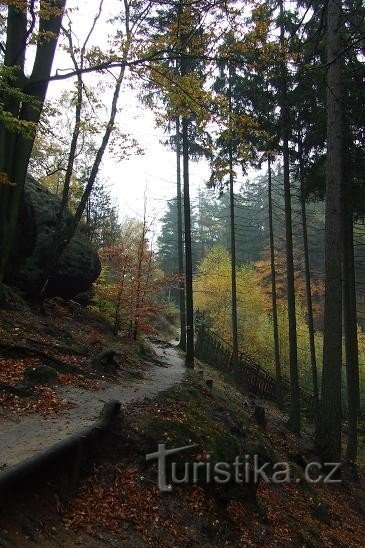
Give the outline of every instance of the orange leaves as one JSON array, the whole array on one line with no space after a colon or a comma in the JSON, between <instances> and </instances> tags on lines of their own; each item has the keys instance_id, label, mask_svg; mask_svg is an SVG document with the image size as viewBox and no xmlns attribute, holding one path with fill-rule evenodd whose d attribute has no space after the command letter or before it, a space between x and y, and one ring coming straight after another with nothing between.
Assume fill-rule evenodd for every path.
<instances>
[{"instance_id":1,"label":"orange leaves","mask_svg":"<svg viewBox=\"0 0 365 548\"><path fill-rule=\"evenodd\" d=\"M214 504L213 500L209 499L206 494L203 488L196 486L186 489L180 489L179 495L183 501L184 505L186 504L189 508L191 510L199 516L203 516L207 511L208 513L214 509Z\"/></svg>"},{"instance_id":2,"label":"orange leaves","mask_svg":"<svg viewBox=\"0 0 365 548\"><path fill-rule=\"evenodd\" d=\"M267 295L271 298L271 272L269 248L265 248L263 252L263 257L255 263L255 268L261 286ZM284 301L286 296L286 259L283 252L277 250L275 261L277 297L279 303ZM314 317L316 325L321 325L322 321L324 296L324 286L322 280L312 277L311 285ZM295 272L295 290L300 302L306 303L306 291L303 264L302 266L303 254L300 249L294 248Z\"/></svg>"},{"instance_id":3,"label":"orange leaves","mask_svg":"<svg viewBox=\"0 0 365 548\"><path fill-rule=\"evenodd\" d=\"M63 410L71 408L74 404L59 399L54 390L48 387L42 386L36 388L34 396L25 398L12 394L7 394L4 390L0 390L0 405L3 410L5 409L14 413L21 415L32 413L39 413L45 416L56 414ZM35 358L19 359L4 359L0 358L0 381L14 387L23 380L24 372L27 367L34 367L40 365L39 360Z\"/></svg>"},{"instance_id":4,"label":"orange leaves","mask_svg":"<svg viewBox=\"0 0 365 548\"><path fill-rule=\"evenodd\" d=\"M131 221L123 228L120 240L116 245L106 247L101 250L101 255L104 265L104 277L98 284L97 290L98 296L109 304L113 312L114 329L116 333L121 331L135 338L138 333L151 333L153 330L151 321L161 308L157 300L158 295L167 282L165 278L159 269L153 251L147 238L148 231L145 220L143 224Z\"/></svg>"},{"instance_id":5,"label":"orange leaves","mask_svg":"<svg viewBox=\"0 0 365 548\"><path fill-rule=\"evenodd\" d=\"M47 387L39 387L35 396L28 398L23 398L12 394L8 394L1 390L0 391L0 406L3 410L7 410L18 415L24 415L32 413L38 413L45 417L52 416L70 408L75 407L75 404L71 402L59 399L55 391Z\"/></svg>"},{"instance_id":6,"label":"orange leaves","mask_svg":"<svg viewBox=\"0 0 365 548\"><path fill-rule=\"evenodd\" d=\"M91 391L97 391L100 387L97 381L88 379L81 376L76 376L73 374L60 374L58 378L61 385L70 386L74 386L85 389Z\"/></svg>"},{"instance_id":7,"label":"orange leaves","mask_svg":"<svg viewBox=\"0 0 365 548\"><path fill-rule=\"evenodd\" d=\"M37 316L28 307L20 310L3 311L1 319L2 340L8 343L5 355L10 357L5 357L0 354L0 381L9 387L22 389L24 382L24 376L27 369L37 368L48 363L47 356L68 366L80 368L80 375L60 374L58 378L60 384L77 386L91 390L97 387L96 383L82 377L82 366L86 360L86 356L80 355L79 351L83 351L79 342L86 343L86 338L83 334L83 328L80 324L78 317L73 317L74 306L62 304L57 300L47 304L47 316ZM46 417L55 415L67 409L74 407L73 403L62 399L57 393L57 389L52 387L36 385L32 387L27 387L23 395L17 395L8 390L0 390L0 407L7 412L22 415L38 413ZM77 341L72 343L72 330L77 330ZM40 358L32 355L32 348L41 352ZM21 348L29 349L29 356L22 356ZM68 349L73 350L73 343L77 353L67 353ZM85 328L91 331L84 317ZM15 345L14 354L10 352L12 345ZM19 358L17 352L17 346L19 350ZM42 351L45 357L42 359Z\"/></svg>"},{"instance_id":8,"label":"orange leaves","mask_svg":"<svg viewBox=\"0 0 365 548\"><path fill-rule=\"evenodd\" d=\"M35 358L19 359L6 359L0 357L0 381L14 386L23 379L25 368L39 365L39 360Z\"/></svg>"},{"instance_id":9,"label":"orange leaves","mask_svg":"<svg viewBox=\"0 0 365 548\"><path fill-rule=\"evenodd\" d=\"M64 524L68 528L87 531L89 533L93 533L99 528L115 532L121 532L131 526L148 542L152 545L167 546L176 545L180 541L186 540L186 535L179 528L177 524L177 516L169 515L161 511L161 494L155 486L147 482L136 467L126 467L118 466L113 469L114 473L114 479L106 485L102 477L104 468L99 468L94 476L83 485L77 497L73 500L72 504L63 517ZM175 544L165 543L166 535L171 535L175 540Z\"/></svg>"}]
</instances>

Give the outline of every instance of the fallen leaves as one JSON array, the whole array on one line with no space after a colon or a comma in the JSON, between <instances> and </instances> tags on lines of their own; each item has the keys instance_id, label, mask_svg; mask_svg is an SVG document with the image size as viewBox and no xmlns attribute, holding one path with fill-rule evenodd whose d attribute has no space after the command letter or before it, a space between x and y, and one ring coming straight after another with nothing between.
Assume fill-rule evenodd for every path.
<instances>
[{"instance_id":1,"label":"fallen leaves","mask_svg":"<svg viewBox=\"0 0 365 548\"><path fill-rule=\"evenodd\" d=\"M87 390L91 391L96 391L100 389L100 383L95 380L86 378L80 375L75 376L74 374L60 374L58 378L61 385L69 386L73 386Z\"/></svg>"},{"instance_id":2,"label":"fallen leaves","mask_svg":"<svg viewBox=\"0 0 365 548\"><path fill-rule=\"evenodd\" d=\"M165 547L170 546L176 546L187 541L189 537L184 530L179 528L178 516L168 515L161 510L161 494L155 486L144 481L138 468L130 466L128 467L116 466L114 479L110 485L103 485L98 476L102 470L100 468L94 476L88 479L84 484L68 510L63 517L63 521L66 527L77 530L83 530L89 533L95 533L99 527L109 531L122 532L130 523L149 545ZM165 541L169 537L173 538L175 542Z\"/></svg>"},{"instance_id":3,"label":"fallen leaves","mask_svg":"<svg viewBox=\"0 0 365 548\"><path fill-rule=\"evenodd\" d=\"M73 386L92 391L96 390L100 387L96 380L85 378L82 373L82 367L88 359L84 356L72 354L72 348L77 346L79 340L85 340L90 327L87 320L84 325L79 325L78 318L74 318L70 313L73 309L72 305L59 303L57 300L47 305L47 317L34 313L29 307L19 310L3 311L0 328L2 340L6 340L9 344L29 346L28 343L53 357L61 363L80 369L80 374L62 373L58 375L59 384L65 386ZM57 387L42 386L38 385L32 388L32 397L24 397L9 393L5 390L0 390L0 406L7 413L22 415L33 413L38 413L45 417L53 416L76 405L71 402L66 401L58 394ZM42 357L36 356L18 356L15 350L14 355L0 356L0 382L12 387L22 386L24 382L24 373L27 368L36 368L43 365ZM70 353L66 352L65 348L70 348ZM85 328L85 338L82 336Z\"/></svg>"},{"instance_id":4,"label":"fallen leaves","mask_svg":"<svg viewBox=\"0 0 365 548\"><path fill-rule=\"evenodd\" d=\"M245 429L229 419L230 408L228 404L233 402L237 409L234 417L244 417L244 398L223 380L213 383L222 394L218 407L213 397L195 385L195 401L179 397L171 390L153 401L138 402L123 408L124 428L130 428L132 433L128 449L130 453L124 464L109 465L108 474L101 465L93 475L82 483L80 490L67 508L57 500L55 506L74 540L76 530L94 534L103 530L115 533L117 539L128 538L132 529L149 545L163 548L196 544L218 546L324 546L330 548L340 546L365 547L363 516L358 510L363 494L363 485L355 483L333 488L323 485L311 487L312 497L308 489L292 484L277 486L261 483L258 490L260 510L240 499L231 500L223 507L221 501L210 496L203 487L190 485L175 488L167 495L159 493L155 483L146 478L146 470L137 466L139 453L133 454L133 439L140 443L144 442L144 435L151 435L147 425L159 426L158 433L168 442L174 425L190 424L182 430L187 443L191 442L190 438L204 440L207 427L214 438L222 442L221 434L234 425L239 433ZM78 368L85 358L61 353L60 334L73 333L73 342L93 340L95 344L100 342L88 323L72 316L66 306L55 302L51 325L33 326L32 342L46 345L62 360ZM20 415L37 412L48 418L75 405L57 396L57 388L46 386L37 386L33 397L22 398L0 391L0 406ZM291 455L301 454L300 441L284 427L284 417L268 404L268 428L264 435L266 443L285 460ZM25 359L12 358L0 359L0 381L15 387L23 380L25 368L41 366L41 360L29 357ZM75 386L91 391L98 388L96 381L77 375L59 374L59 383L63 386ZM24 336L22 318L18 317L12 328L12 337L18 340ZM324 523L316 512L319 504L328 508L329 521ZM207 447L201 442L196 460L208 460ZM255 434L251 426L244 434L250 438ZM191 421L192 406L203 401L204 405L197 405ZM205 527L209 524L211 537L207 537ZM32 318L28 314L26 321L32 326ZM225 540L219 544L218 531ZM235 534L233 541L223 535ZM183 384L187 389L190 381ZM49 327L50 334L44 334ZM81 313L75 309L75 315Z\"/></svg>"},{"instance_id":5,"label":"fallen leaves","mask_svg":"<svg viewBox=\"0 0 365 548\"><path fill-rule=\"evenodd\" d=\"M25 399L11 394L6 394L2 391L0 391L0 405L2 409L8 410L17 415L26 415L32 413L39 413L45 418L56 415L65 410L70 409L76 406L76 404L72 402L63 400L57 397L56 393L52 389L45 387L40 387L37 391L37 396Z\"/></svg>"},{"instance_id":6,"label":"fallen leaves","mask_svg":"<svg viewBox=\"0 0 365 548\"><path fill-rule=\"evenodd\" d=\"M362 518L356 510L356 502L364 496L361 485L348 489L344 486L332 488L325 485L304 487L297 484L272 485L261 482L258 491L259 507L248 504L244 498L234 498L222 507L222 501L204 486L175 486L168 495L159 492L146 476L145 469L127 464L118 468L111 485L106 486L97 474L83 486L64 518L68 527L91 532L102 529L115 531L117 538L124 538L126 524L138 531L149 546L184 546L192 537L197 544L207 543L207 529L212 536L209 540L212 546L259 546L265 548L276 546L325 546L329 548L348 546L359 548L365 545L365 538ZM122 428L129 427L140 436L144 434L151 436L146 420L148 416L163 424L159 431L166 440L171 435L172 421L177 425L185 420L192 403L189 399L175 398L169 392L161 399L128 405L124 410L123 415L127 421ZM284 460L301 451L303 441L286 430L281 419L271 419L269 406L269 428L265 434L267 443ZM207 424L205 414L215 410L209 407L199 414L199 424ZM328 513L328 521L322 519L317 507L323 507ZM173 510L168 519L164 510L167 500ZM224 421L226 413L215 413L217 422ZM203 447L196 460L207 458ZM137 449L134 461L130 454L128 462L138 462ZM192 436L197 424L190 424ZM249 430L250 436L254 436L254 431Z\"/></svg>"},{"instance_id":7,"label":"fallen leaves","mask_svg":"<svg viewBox=\"0 0 365 548\"><path fill-rule=\"evenodd\" d=\"M0 381L8 384L14 386L23 380L24 372L27 367L36 367L40 365L40 361L35 358L19 359L6 359L0 357Z\"/></svg>"},{"instance_id":8,"label":"fallen leaves","mask_svg":"<svg viewBox=\"0 0 365 548\"><path fill-rule=\"evenodd\" d=\"M59 397L54 389L46 386L36 386L33 395L29 397L22 397L0 390L0 404L2 409L18 415L24 415L32 413L38 413L45 417L57 414L64 410L69 409L75 406L72 402L66 401ZM35 358L29 358L25 359L0 359L0 381L14 387L23 381L25 369L29 367L36 367L41 364L39 360Z\"/></svg>"}]
</instances>

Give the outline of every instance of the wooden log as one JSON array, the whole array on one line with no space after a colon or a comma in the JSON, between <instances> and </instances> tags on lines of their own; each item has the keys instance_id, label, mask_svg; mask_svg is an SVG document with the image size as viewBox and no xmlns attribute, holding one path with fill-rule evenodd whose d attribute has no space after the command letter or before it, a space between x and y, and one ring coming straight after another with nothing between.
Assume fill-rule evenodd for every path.
<instances>
[{"instance_id":1,"label":"wooden log","mask_svg":"<svg viewBox=\"0 0 365 548\"><path fill-rule=\"evenodd\" d=\"M0 472L0 494L16 487L28 480L43 479L48 469L57 463L57 471L68 461L67 457L72 456L82 440L83 445L90 441L93 445L108 430L112 421L120 411L121 402L115 401L110 401L104 405L100 417L97 422L86 428L78 432L67 437L63 440L25 460Z\"/></svg>"}]
</instances>

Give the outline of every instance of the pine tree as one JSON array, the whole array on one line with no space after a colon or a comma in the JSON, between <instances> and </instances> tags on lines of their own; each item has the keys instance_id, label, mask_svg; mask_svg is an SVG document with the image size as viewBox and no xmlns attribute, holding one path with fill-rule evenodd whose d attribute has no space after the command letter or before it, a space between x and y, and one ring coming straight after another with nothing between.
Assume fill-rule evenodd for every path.
<instances>
[{"instance_id":1,"label":"pine tree","mask_svg":"<svg viewBox=\"0 0 365 548\"><path fill-rule=\"evenodd\" d=\"M341 458L341 431L342 421L341 398L342 340L342 299L341 276L342 239L341 228L341 207L343 167L343 144L342 140L343 124L342 99L342 47L340 30L342 23L342 2L335 0L329 0L327 7L327 123L327 157L325 249L325 300L323 366L319 434L317 441L324 462L339 462Z\"/></svg>"}]
</instances>

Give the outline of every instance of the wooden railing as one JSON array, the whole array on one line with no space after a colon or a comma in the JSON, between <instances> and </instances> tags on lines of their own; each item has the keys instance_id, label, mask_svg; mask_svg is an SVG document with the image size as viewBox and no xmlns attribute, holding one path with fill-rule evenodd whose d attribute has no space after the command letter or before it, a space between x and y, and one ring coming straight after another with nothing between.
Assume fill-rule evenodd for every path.
<instances>
[{"instance_id":1,"label":"wooden railing","mask_svg":"<svg viewBox=\"0 0 365 548\"><path fill-rule=\"evenodd\" d=\"M230 344L204 325L197 326L197 335L195 349L195 355L199 359L218 369L233 373L233 361L232 348ZM238 377L249 391L261 397L274 400L277 398L277 393L278 389L275 377L266 371L249 356L242 352L239 355L238 363L236 369ZM309 411L312 411L313 400L312 395L308 392L301 390L301 397L303 406ZM280 391L285 399L289 399L290 391L290 382L286 379L282 379L280 385Z\"/></svg>"}]
</instances>

